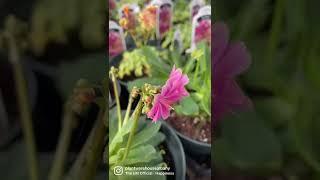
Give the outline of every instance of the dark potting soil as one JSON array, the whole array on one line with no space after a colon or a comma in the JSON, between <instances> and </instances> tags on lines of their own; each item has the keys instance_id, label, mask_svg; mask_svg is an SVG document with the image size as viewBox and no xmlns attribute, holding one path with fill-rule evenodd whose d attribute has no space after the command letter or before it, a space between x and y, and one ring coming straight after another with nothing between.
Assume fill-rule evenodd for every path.
<instances>
[{"instance_id":1,"label":"dark potting soil","mask_svg":"<svg viewBox=\"0 0 320 180\"><path fill-rule=\"evenodd\" d=\"M168 145L164 143L159 145L160 149L165 151L165 154L163 156L163 161L168 165L166 166L170 167L170 171L173 172L175 172L175 167L172 155L169 150L167 146ZM176 179L175 175L171 176L167 176L167 180L174 180Z\"/></svg>"},{"instance_id":2,"label":"dark potting soil","mask_svg":"<svg viewBox=\"0 0 320 180\"><path fill-rule=\"evenodd\" d=\"M172 114L167 120L167 122L179 132L186 136L198 141L206 143L211 144L211 121L205 120L200 119L200 117L180 116L176 115L177 114Z\"/></svg>"}]
</instances>

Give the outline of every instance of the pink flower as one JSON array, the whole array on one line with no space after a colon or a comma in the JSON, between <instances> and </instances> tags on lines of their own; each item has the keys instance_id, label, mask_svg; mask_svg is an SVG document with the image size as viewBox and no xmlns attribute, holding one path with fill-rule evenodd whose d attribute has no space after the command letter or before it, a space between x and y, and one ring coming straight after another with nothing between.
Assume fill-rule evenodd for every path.
<instances>
[{"instance_id":1,"label":"pink flower","mask_svg":"<svg viewBox=\"0 0 320 180\"><path fill-rule=\"evenodd\" d=\"M123 45L121 37L119 33L117 32L112 31L110 32L109 33L109 57L113 57L119 54L124 51L124 45Z\"/></svg>"},{"instance_id":2,"label":"pink flower","mask_svg":"<svg viewBox=\"0 0 320 180\"><path fill-rule=\"evenodd\" d=\"M232 43L229 42L229 33L228 29L226 25L222 23L215 23L213 27L213 57L212 55L213 61L212 65L213 73L213 118L216 122L220 120L225 116L242 110L247 110L252 108L252 104L249 98L246 97L239 86L238 86L236 81L236 77L248 69L251 63L250 55L246 48L244 44L240 42Z\"/></svg>"},{"instance_id":3,"label":"pink flower","mask_svg":"<svg viewBox=\"0 0 320 180\"><path fill-rule=\"evenodd\" d=\"M116 4L115 0L109 0L109 10L112 10L116 8Z\"/></svg>"},{"instance_id":4,"label":"pink flower","mask_svg":"<svg viewBox=\"0 0 320 180\"><path fill-rule=\"evenodd\" d=\"M198 25L195 30L195 43L197 43L201 41L207 41L210 46L211 44L211 20L202 20Z\"/></svg>"},{"instance_id":5,"label":"pink flower","mask_svg":"<svg viewBox=\"0 0 320 180\"><path fill-rule=\"evenodd\" d=\"M171 26L171 7L169 6L165 6L160 9L159 18L159 27L160 25L159 29L160 33L161 36L169 30Z\"/></svg>"},{"instance_id":6,"label":"pink flower","mask_svg":"<svg viewBox=\"0 0 320 180\"><path fill-rule=\"evenodd\" d=\"M163 86L160 94L155 95L154 99L153 106L147 115L149 119L150 118L154 120L152 121L155 122L159 120L160 118L165 119L169 118L170 112L173 104L179 101L184 97L189 95L185 88L185 85L187 85L189 81L187 75L182 74L182 70L180 69L176 69L175 66L174 66L171 72L168 80L167 80L165 85Z\"/></svg>"}]
</instances>

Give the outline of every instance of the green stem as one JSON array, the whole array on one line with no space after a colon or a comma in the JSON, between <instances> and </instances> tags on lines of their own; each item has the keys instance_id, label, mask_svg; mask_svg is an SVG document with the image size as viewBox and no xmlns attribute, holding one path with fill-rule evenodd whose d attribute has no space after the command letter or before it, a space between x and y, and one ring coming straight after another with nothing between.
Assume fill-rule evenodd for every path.
<instances>
[{"instance_id":1,"label":"green stem","mask_svg":"<svg viewBox=\"0 0 320 180\"><path fill-rule=\"evenodd\" d=\"M67 178L65 179L70 180L83 180L94 179L95 177L96 171L99 164L104 147L105 143L105 138L107 134L107 128L105 125L104 121L106 121L108 117L108 115L107 110L101 110L93 128L89 136L76 161L71 169Z\"/></svg>"},{"instance_id":2,"label":"green stem","mask_svg":"<svg viewBox=\"0 0 320 180\"><path fill-rule=\"evenodd\" d=\"M66 157L68 150L70 144L73 127L75 118L73 112L67 106L63 120L63 128L59 139L58 144L53 163L52 167L49 174L49 180L54 180L61 179L64 173L63 170L64 170Z\"/></svg>"},{"instance_id":3,"label":"green stem","mask_svg":"<svg viewBox=\"0 0 320 180\"><path fill-rule=\"evenodd\" d=\"M134 115L133 119L134 123L133 121L133 126L131 130L127 144L124 155L122 159L122 161L124 161L128 155L130 150L130 146L131 146L134 135L138 125L139 118L142 112L143 103L142 98L143 97L141 97L137 106L134 112L133 117Z\"/></svg>"},{"instance_id":4,"label":"green stem","mask_svg":"<svg viewBox=\"0 0 320 180\"><path fill-rule=\"evenodd\" d=\"M115 74L113 72L112 74L112 78L114 90L114 94L115 96L117 109L118 121L118 129L120 130L122 126L121 108L120 103L118 91L118 88L116 82Z\"/></svg>"},{"instance_id":5,"label":"green stem","mask_svg":"<svg viewBox=\"0 0 320 180\"><path fill-rule=\"evenodd\" d=\"M130 93L129 97L130 95L129 100L126 112L123 124L124 125L128 122L130 113L131 111L131 109L133 101L133 98Z\"/></svg>"},{"instance_id":6,"label":"green stem","mask_svg":"<svg viewBox=\"0 0 320 180\"><path fill-rule=\"evenodd\" d=\"M196 77L198 76L200 63L199 64L199 60L196 60L196 67L193 79L195 82L196 80L195 85L197 83L198 79Z\"/></svg>"},{"instance_id":7,"label":"green stem","mask_svg":"<svg viewBox=\"0 0 320 180\"><path fill-rule=\"evenodd\" d=\"M285 1L286 0L277 0L276 2L275 9L275 13L272 19L272 23L269 40L268 45L268 49L267 60L271 65L272 60L274 57L276 50L277 47L279 43L279 37L281 32L283 13L284 13Z\"/></svg>"},{"instance_id":8,"label":"green stem","mask_svg":"<svg viewBox=\"0 0 320 180\"><path fill-rule=\"evenodd\" d=\"M129 32L129 33L134 41L136 46L139 48L140 46L141 48L141 43L139 42L137 38L134 34L136 33L134 32Z\"/></svg>"},{"instance_id":9,"label":"green stem","mask_svg":"<svg viewBox=\"0 0 320 180\"><path fill-rule=\"evenodd\" d=\"M27 153L27 158L29 163L28 167L31 180L39 180L38 171L38 164L36 152L36 148L34 139L32 119L31 111L28 97L27 92L27 88L26 81L24 78L22 66L21 66L17 47L15 41L13 37L9 35L8 39L9 41L9 57L11 62L13 66L14 76L16 87L18 98L17 97L20 111L21 123L26 143Z\"/></svg>"}]
</instances>

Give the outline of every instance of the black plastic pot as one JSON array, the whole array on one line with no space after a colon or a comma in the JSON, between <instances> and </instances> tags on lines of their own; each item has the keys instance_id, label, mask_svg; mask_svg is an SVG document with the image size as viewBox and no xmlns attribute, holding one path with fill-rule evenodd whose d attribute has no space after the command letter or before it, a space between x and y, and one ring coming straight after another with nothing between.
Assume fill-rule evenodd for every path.
<instances>
[{"instance_id":1,"label":"black plastic pot","mask_svg":"<svg viewBox=\"0 0 320 180\"><path fill-rule=\"evenodd\" d=\"M168 125L179 137L180 138L184 148L186 152L192 156L210 156L211 154L211 144L204 143L199 141L197 141L186 136L176 130L169 125Z\"/></svg>"},{"instance_id":2,"label":"black plastic pot","mask_svg":"<svg viewBox=\"0 0 320 180\"><path fill-rule=\"evenodd\" d=\"M193 158L187 155L186 159L187 165L187 179L208 179L212 177L213 176L211 168L211 161L210 157L202 156L198 156Z\"/></svg>"},{"instance_id":3,"label":"black plastic pot","mask_svg":"<svg viewBox=\"0 0 320 180\"><path fill-rule=\"evenodd\" d=\"M173 160L174 164L175 174L175 178L174 176L173 180L185 180L186 176L186 160L185 156L184 149L181 142L179 138L171 127L166 123L165 124L162 120L161 130L160 131L164 133L166 137L165 142ZM170 176L169 175L168 180L170 179Z\"/></svg>"}]
</instances>

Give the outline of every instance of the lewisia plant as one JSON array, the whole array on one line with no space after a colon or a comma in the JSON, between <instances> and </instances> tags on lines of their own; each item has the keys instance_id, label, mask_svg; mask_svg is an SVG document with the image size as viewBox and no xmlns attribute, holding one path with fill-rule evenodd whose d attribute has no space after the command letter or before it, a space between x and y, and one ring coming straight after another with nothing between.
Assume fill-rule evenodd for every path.
<instances>
[{"instance_id":1,"label":"lewisia plant","mask_svg":"<svg viewBox=\"0 0 320 180\"><path fill-rule=\"evenodd\" d=\"M252 106L250 99L245 96L240 88L237 84L235 78L242 73L247 70L251 63L250 56L244 44L240 42L232 43L229 42L229 33L228 29L226 25L222 23L215 23L213 26L213 37L212 35L213 43L213 67L213 119L217 121L221 120L225 115L239 111L244 110L249 110Z\"/></svg>"},{"instance_id":2,"label":"lewisia plant","mask_svg":"<svg viewBox=\"0 0 320 180\"><path fill-rule=\"evenodd\" d=\"M187 75L183 74L181 69L177 68L174 65L168 79L163 87L155 86L145 83L143 87L139 88L133 87L129 101L127 113L124 119L125 124L128 120L128 115L130 112L132 103L134 99L139 98L139 101L137 106L135 112L139 112L139 117L141 113L147 114L148 117L154 121L152 122L157 122L161 118L166 120L169 116L173 105L181 100L185 97L189 95L185 87L189 83L189 79ZM112 67L109 74L110 74L111 78L114 83L114 89L117 89L116 81L119 72L117 68ZM120 101L116 91L115 90L116 101ZM121 111L120 104L118 108L119 117L121 117L120 111ZM121 118L119 120L119 127L123 125Z\"/></svg>"},{"instance_id":3,"label":"lewisia plant","mask_svg":"<svg viewBox=\"0 0 320 180\"><path fill-rule=\"evenodd\" d=\"M127 109L123 116L120 105L119 96L116 83L118 74L118 70L112 66L109 73L113 82L113 88L117 106L116 113L111 113L111 115L117 114L117 119L114 121L111 117L110 123L114 128L110 129L111 138L109 142L109 166L112 168L118 165L132 165L132 157L136 161L142 160L144 164L146 157L133 157L135 153L130 154L130 152L137 152L145 148L149 148L149 153L155 153L152 157L156 158L160 155L153 146L149 144L137 143L137 138L139 135L139 130L138 126L139 122L144 123L141 118L141 114L146 114L149 118L153 119L153 122L157 122L160 118L164 119L168 118L173 105L182 99L183 97L188 96L188 92L186 91L185 86L189 80L187 76L183 74L181 69L173 68L167 81L163 87L155 86L146 83L141 88L133 87L129 99ZM143 126L143 128L152 128L152 131L148 131L148 133L157 133L160 128L160 123L153 123L149 126ZM131 113L132 104L135 99L139 101L132 114ZM129 134L127 142L123 142L125 134ZM118 125L113 126L113 125L118 118ZM149 134L142 139L150 139ZM146 154L142 154L142 156L146 156ZM153 160L151 157L149 161Z\"/></svg>"}]
</instances>

